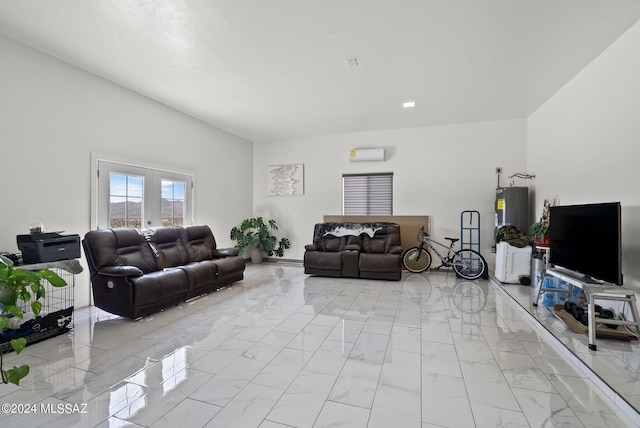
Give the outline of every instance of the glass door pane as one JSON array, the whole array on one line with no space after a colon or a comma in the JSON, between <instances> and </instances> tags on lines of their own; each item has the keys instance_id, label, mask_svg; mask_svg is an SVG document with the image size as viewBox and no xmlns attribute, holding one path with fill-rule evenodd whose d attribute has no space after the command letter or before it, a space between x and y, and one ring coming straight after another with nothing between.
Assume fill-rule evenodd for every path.
<instances>
[{"instance_id":1,"label":"glass door pane","mask_svg":"<svg viewBox=\"0 0 640 428\"><path fill-rule=\"evenodd\" d=\"M184 225L186 203L185 196L186 183L182 181L177 181L166 179L161 179L161 196L162 200L161 205L161 224L164 226L180 226Z\"/></svg>"},{"instance_id":2,"label":"glass door pane","mask_svg":"<svg viewBox=\"0 0 640 428\"><path fill-rule=\"evenodd\" d=\"M143 223L144 203L144 177L140 176L128 175L110 172L109 177L109 213L108 217L109 227L132 227L141 228Z\"/></svg>"}]
</instances>

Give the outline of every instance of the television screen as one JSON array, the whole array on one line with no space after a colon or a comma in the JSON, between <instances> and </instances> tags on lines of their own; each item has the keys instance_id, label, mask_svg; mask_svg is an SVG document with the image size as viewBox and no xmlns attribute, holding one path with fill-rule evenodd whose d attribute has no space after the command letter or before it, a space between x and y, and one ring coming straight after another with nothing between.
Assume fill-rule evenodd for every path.
<instances>
[{"instance_id":1,"label":"television screen","mask_svg":"<svg viewBox=\"0 0 640 428\"><path fill-rule=\"evenodd\" d=\"M609 203L563 206L555 206L550 208L550 263L555 266L565 268L597 281L603 281L614 284L622 285L622 269L621 262L622 256L621 233L621 206L619 202Z\"/></svg>"}]
</instances>

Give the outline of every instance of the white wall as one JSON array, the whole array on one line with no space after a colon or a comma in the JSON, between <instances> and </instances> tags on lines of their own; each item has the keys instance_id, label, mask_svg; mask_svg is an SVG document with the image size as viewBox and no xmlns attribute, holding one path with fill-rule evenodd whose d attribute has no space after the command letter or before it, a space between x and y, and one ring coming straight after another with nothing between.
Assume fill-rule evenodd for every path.
<instances>
[{"instance_id":1,"label":"white wall","mask_svg":"<svg viewBox=\"0 0 640 428\"><path fill-rule=\"evenodd\" d=\"M252 214L252 192L251 169L247 174L239 173L238 165L252 165L252 143L220 130L112 83L0 36L0 115L2 122L0 129L1 154L0 175L2 190L0 233L0 251L17 251L16 234L28 233L31 222L43 222L48 231L60 230L82 236L90 229L90 170L92 153L97 153L115 160L134 160L150 166L195 173L195 192L194 223L210 224L220 246L234 245L227 235L238 219ZM75 289L76 307L89 305L89 282L83 257L84 273L79 276Z\"/></svg>"},{"instance_id":2,"label":"white wall","mask_svg":"<svg viewBox=\"0 0 640 428\"><path fill-rule=\"evenodd\" d=\"M526 122L522 120L503 121L429 127L326 136L268 143L262 142L254 144L254 210L256 214L276 219L284 235L292 240L292 248L285 253L285 258L302 260L305 244L311 243L314 223L322 221L324 214L342 214L342 173L394 172L394 215L431 215L431 234L440 241L445 236L460 236L460 213L465 210L478 210L481 215L481 236L482 252L488 257L493 242L495 189L497 184L495 166L503 166L506 177L516 172L526 172ZM267 196L267 165L304 163L305 192L303 196ZM349 151L357 148L384 148L387 160L383 162L348 163Z\"/></svg>"},{"instance_id":3,"label":"white wall","mask_svg":"<svg viewBox=\"0 0 640 428\"><path fill-rule=\"evenodd\" d=\"M305 245L311 241L313 224L322 220L324 214L341 214L341 175L347 173L390 171L394 173L394 213L398 215L430 215L432 233L436 239L459 234L461 210L479 210L482 218L482 252L488 255L493 237L496 166L504 167L503 185L507 176L517 172L535 172L536 178L530 185L537 195L533 219L538 216L543 197L558 195L565 204L619 199L623 203L625 284L640 285L640 248L635 239L640 235L640 202L637 141L640 134L640 84L636 76L640 75L640 23L636 25L526 121L514 120L324 136L284 141L252 143L208 125L130 91L0 36L0 54L4 61L0 71L0 98L2 161L0 179L3 184L2 221L0 225L0 251L15 251L15 235L26 232L31 222L42 221L48 229L83 235L90 227L90 155L113 155L113 160L132 159L154 166L195 172L195 222L211 224L220 246L232 245L228 238L229 229L242 219L256 214L276 219L293 245L284 257L302 260ZM301 163L305 166L305 195L296 197L267 196L267 165ZM382 163L348 163L348 151L355 148L385 147L387 160ZM83 273L76 289L76 307L89 304L88 279ZM253 169L242 169L253 162Z\"/></svg>"},{"instance_id":4,"label":"white wall","mask_svg":"<svg viewBox=\"0 0 640 428\"><path fill-rule=\"evenodd\" d=\"M621 37L529 118L528 125L528 167L536 173L535 191L537 215L540 215L542 200L547 196L557 195L563 205L573 204L621 201L623 208L623 270L625 286L640 288L640 170L640 54L640 22ZM594 247L594 257L599 250Z\"/></svg>"}]
</instances>

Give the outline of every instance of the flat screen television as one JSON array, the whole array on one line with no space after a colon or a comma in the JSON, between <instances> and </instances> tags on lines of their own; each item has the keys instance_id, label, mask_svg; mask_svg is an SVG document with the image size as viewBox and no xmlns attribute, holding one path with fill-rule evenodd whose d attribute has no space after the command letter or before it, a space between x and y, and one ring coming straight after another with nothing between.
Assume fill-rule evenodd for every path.
<instances>
[{"instance_id":1,"label":"flat screen television","mask_svg":"<svg viewBox=\"0 0 640 428\"><path fill-rule=\"evenodd\" d=\"M557 267L561 267L585 276L587 280L602 281L622 286L622 264L621 221L621 206L619 202L605 203L550 207L550 227L549 231L550 243L550 263Z\"/></svg>"}]
</instances>

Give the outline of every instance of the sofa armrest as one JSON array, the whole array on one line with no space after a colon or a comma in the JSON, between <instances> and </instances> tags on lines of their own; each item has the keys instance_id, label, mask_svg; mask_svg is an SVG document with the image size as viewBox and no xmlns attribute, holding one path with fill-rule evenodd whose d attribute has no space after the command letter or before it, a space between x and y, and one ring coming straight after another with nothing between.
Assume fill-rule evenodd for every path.
<instances>
[{"instance_id":1,"label":"sofa armrest","mask_svg":"<svg viewBox=\"0 0 640 428\"><path fill-rule=\"evenodd\" d=\"M239 254L239 250L240 249L231 247L232 248L220 248L213 251L213 258L221 258L234 256L238 256Z\"/></svg>"},{"instance_id":2,"label":"sofa armrest","mask_svg":"<svg viewBox=\"0 0 640 428\"><path fill-rule=\"evenodd\" d=\"M360 252L361 250L361 245L357 244L349 244L345 246L344 251L355 251Z\"/></svg>"},{"instance_id":3,"label":"sofa armrest","mask_svg":"<svg viewBox=\"0 0 640 428\"><path fill-rule=\"evenodd\" d=\"M320 249L320 247L316 244L309 244L305 245L305 250L308 251L319 251Z\"/></svg>"},{"instance_id":4,"label":"sofa armrest","mask_svg":"<svg viewBox=\"0 0 640 428\"><path fill-rule=\"evenodd\" d=\"M402 254L402 247L400 246L391 246L389 249L388 253L393 254Z\"/></svg>"},{"instance_id":5,"label":"sofa armrest","mask_svg":"<svg viewBox=\"0 0 640 428\"><path fill-rule=\"evenodd\" d=\"M143 272L138 268L134 266L109 266L101 269L98 274L106 276L117 277L138 277L143 275Z\"/></svg>"}]
</instances>

